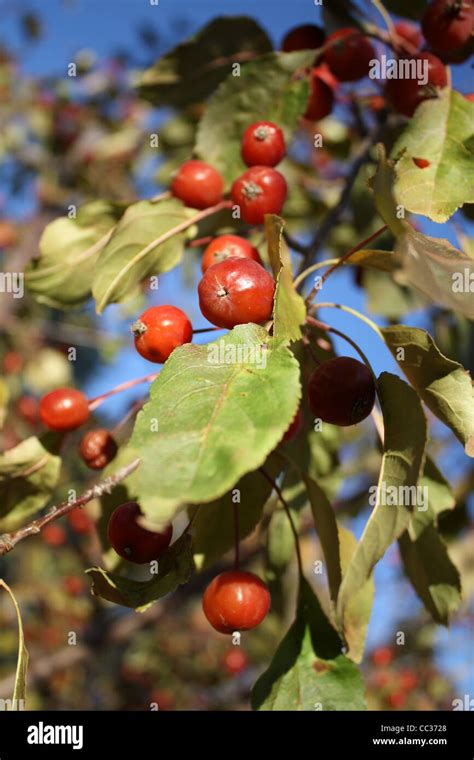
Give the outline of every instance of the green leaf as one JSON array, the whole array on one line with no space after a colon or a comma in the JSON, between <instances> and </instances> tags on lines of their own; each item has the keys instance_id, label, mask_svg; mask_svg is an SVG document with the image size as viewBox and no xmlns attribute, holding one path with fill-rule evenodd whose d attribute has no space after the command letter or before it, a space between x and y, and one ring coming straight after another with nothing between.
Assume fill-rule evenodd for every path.
<instances>
[{"instance_id":1,"label":"green leaf","mask_svg":"<svg viewBox=\"0 0 474 760\"><path fill-rule=\"evenodd\" d=\"M320 603L307 582L302 579L296 619L281 643L268 669L255 684L252 694L252 708L265 711L274 710L307 711L322 710L326 711L365 710L364 685L357 666L342 653L340 639L321 609Z\"/></svg>"},{"instance_id":2,"label":"green leaf","mask_svg":"<svg viewBox=\"0 0 474 760\"><path fill-rule=\"evenodd\" d=\"M426 236L414 230L410 229L399 237L395 246L395 255L400 263L400 270L395 273L396 280L404 284L408 284L415 288L436 304L456 311L471 319L474 319L474 260L465 253L455 248L446 240L440 240Z\"/></svg>"},{"instance_id":3,"label":"green leaf","mask_svg":"<svg viewBox=\"0 0 474 760\"><path fill-rule=\"evenodd\" d=\"M388 319L398 319L419 308L426 305L421 296L416 292L400 285L384 273L376 270L370 270L365 273L364 277L363 284L367 299L367 310L372 313Z\"/></svg>"},{"instance_id":4,"label":"green leaf","mask_svg":"<svg viewBox=\"0 0 474 760\"><path fill-rule=\"evenodd\" d=\"M404 533L399 540L399 546L406 573L419 597L436 622L441 624L448 625L450 616L458 609L461 599L461 583L459 573L449 557L446 548L437 531L433 525L428 525L415 541L411 540L408 533Z\"/></svg>"},{"instance_id":5,"label":"green leaf","mask_svg":"<svg viewBox=\"0 0 474 760\"><path fill-rule=\"evenodd\" d=\"M397 237L405 232L408 226L404 218L404 209L400 209L395 198L394 189L396 178L393 161L387 161L384 145L378 144L378 154L379 160L375 175L370 179L369 184L374 193L374 197L375 205L379 214L388 226L393 235Z\"/></svg>"},{"instance_id":6,"label":"green leaf","mask_svg":"<svg viewBox=\"0 0 474 760\"><path fill-rule=\"evenodd\" d=\"M267 542L266 546L267 556L267 566L270 571L276 575L282 574L287 567L295 553L295 540L289 519L285 509L279 503L271 516L267 531ZM298 530L300 517L298 511L291 507L291 504L287 502L296 530Z\"/></svg>"},{"instance_id":7,"label":"green leaf","mask_svg":"<svg viewBox=\"0 0 474 760\"><path fill-rule=\"evenodd\" d=\"M152 386L150 399L138 416L129 446L133 453L138 452L143 464L129 479L129 485L138 495L144 511L159 522L165 522L173 516L181 504L198 504L215 500L231 489L243 475L260 467L281 439L295 415L301 393L298 363L288 349L274 346L263 328L250 324L239 326L220 339L203 346L189 344L175 350Z\"/></svg>"},{"instance_id":8,"label":"green leaf","mask_svg":"<svg viewBox=\"0 0 474 760\"><path fill-rule=\"evenodd\" d=\"M449 484L431 459L428 456L425 463L424 471L419 484L425 490L423 491L425 498L421 508L419 504L412 514L408 530L409 535L412 540L418 538L425 528L431 523L436 522L439 515L447 510L453 509L456 505L455 499L451 488Z\"/></svg>"},{"instance_id":9,"label":"green leaf","mask_svg":"<svg viewBox=\"0 0 474 760\"><path fill-rule=\"evenodd\" d=\"M60 217L46 226L39 244L40 257L31 261L25 272L25 282L28 289L40 302L61 309L79 305L87 301L91 295L91 287L100 254L110 238L116 224L122 213L124 207L104 201L97 201L84 205L78 212L76 218Z\"/></svg>"},{"instance_id":10,"label":"green leaf","mask_svg":"<svg viewBox=\"0 0 474 760\"><path fill-rule=\"evenodd\" d=\"M296 71L310 65L314 58L314 52L303 51L294 53L271 53L241 66L240 76L229 75L212 96L198 129L196 147L197 155L221 171L228 185L247 168L240 156L242 133L249 125L262 119L278 123L288 139L296 128L299 118L305 112L309 91L307 79L294 77Z\"/></svg>"},{"instance_id":11,"label":"green leaf","mask_svg":"<svg viewBox=\"0 0 474 760\"><path fill-rule=\"evenodd\" d=\"M393 252L387 250L367 249L363 249L358 251L351 256L347 266L352 265L361 266L365 268L378 270L382 272L391 272L397 267L397 262Z\"/></svg>"},{"instance_id":12,"label":"green leaf","mask_svg":"<svg viewBox=\"0 0 474 760\"><path fill-rule=\"evenodd\" d=\"M324 556L331 599L334 603L337 598L342 579L338 528L336 518L331 504L325 492L315 480L302 473L306 485L316 531L320 541Z\"/></svg>"},{"instance_id":13,"label":"green leaf","mask_svg":"<svg viewBox=\"0 0 474 760\"><path fill-rule=\"evenodd\" d=\"M458 363L444 356L439 350L431 337L426 331L419 328L400 326L394 326L381 329L386 343L410 382L416 389L428 407L443 423L447 425L465 446L466 453L470 456L474 456L474 391L469 373Z\"/></svg>"},{"instance_id":14,"label":"green leaf","mask_svg":"<svg viewBox=\"0 0 474 760\"><path fill-rule=\"evenodd\" d=\"M420 105L395 144L391 154L394 159L401 156L396 165L397 179L395 185L395 195L399 203L412 213L424 215L436 222L446 222L463 203L474 202L474 105L458 92L445 88L438 97L427 100ZM421 169L414 163L413 158L423 158L431 163L428 167Z\"/></svg>"},{"instance_id":15,"label":"green leaf","mask_svg":"<svg viewBox=\"0 0 474 760\"><path fill-rule=\"evenodd\" d=\"M274 324L273 333L276 344L288 344L300 340L302 336L301 327L305 323L306 313L306 307L303 299L296 290L293 284L293 277L289 252L283 238L284 222L278 216L268 215L265 221L265 230L268 243L269 257L274 275L277 279L273 313Z\"/></svg>"},{"instance_id":16,"label":"green leaf","mask_svg":"<svg viewBox=\"0 0 474 760\"><path fill-rule=\"evenodd\" d=\"M341 580L341 571L337 522L331 503L328 497L321 478L322 473L327 473L328 461L331 469L335 462L331 452L327 448L322 433L313 433L308 436L300 435L289 444L284 444L282 454L291 464L294 470L305 485L307 495L310 505L317 534L320 541L324 557L331 600L336 600ZM309 413L305 420L309 420Z\"/></svg>"},{"instance_id":17,"label":"green leaf","mask_svg":"<svg viewBox=\"0 0 474 760\"><path fill-rule=\"evenodd\" d=\"M204 569L214 564L220 557L233 548L235 532L234 517L234 508L237 507L239 519L239 533L241 540L250 535L262 518L263 510L273 488L260 472L256 471L247 474L237 483L233 489L211 503L198 506L198 512L193 524L193 547L196 563L199 569ZM282 466L267 460L265 468L273 479L277 478Z\"/></svg>"},{"instance_id":18,"label":"green leaf","mask_svg":"<svg viewBox=\"0 0 474 760\"><path fill-rule=\"evenodd\" d=\"M140 96L158 106L169 105L180 107L206 99L229 74L232 70L233 65L272 50L272 45L267 35L252 18L234 16L214 19L194 36L179 45L140 75L137 84Z\"/></svg>"},{"instance_id":19,"label":"green leaf","mask_svg":"<svg viewBox=\"0 0 474 760\"><path fill-rule=\"evenodd\" d=\"M158 564L159 572L148 581L138 581L123 577L115 573L111 573L99 567L91 568L86 571L91 577L92 581L92 593L116 604L142 611L155 601L176 590L178 586L187 583L194 572L194 566L191 535L183 534L166 552L160 559Z\"/></svg>"},{"instance_id":20,"label":"green leaf","mask_svg":"<svg viewBox=\"0 0 474 760\"><path fill-rule=\"evenodd\" d=\"M376 502L357 547L343 576L338 598L338 618L343 621L352 598L362 589L376 564L393 541L397 539L409 524L410 516L405 490L416 486L423 468L427 434L427 422L419 399L415 391L397 376L383 372L378 381L378 394L384 419L384 453L376 495ZM391 495L392 491L396 494L392 501L384 495Z\"/></svg>"},{"instance_id":21,"label":"green leaf","mask_svg":"<svg viewBox=\"0 0 474 760\"><path fill-rule=\"evenodd\" d=\"M18 603L10 587L0 578L0 586L6 590L10 596L14 605L17 617L19 642L17 665L12 703L12 710L17 711L23 709L26 697L26 683L28 662L29 656L25 643L21 615Z\"/></svg>"},{"instance_id":22,"label":"green leaf","mask_svg":"<svg viewBox=\"0 0 474 760\"><path fill-rule=\"evenodd\" d=\"M30 437L0 456L0 530L6 532L15 529L27 517L41 509L48 501L59 480L61 464L61 458L52 453L48 442L49 436L41 440L34 437Z\"/></svg>"},{"instance_id":23,"label":"green leaf","mask_svg":"<svg viewBox=\"0 0 474 760\"><path fill-rule=\"evenodd\" d=\"M367 630L371 615L375 589L373 577L369 577L360 589L349 599L344 611L344 617L342 623L344 632L344 636L348 646L347 656L355 662L360 663L363 657ZM357 548L357 540L349 530L338 524L340 555L342 574L346 572Z\"/></svg>"},{"instance_id":24,"label":"green leaf","mask_svg":"<svg viewBox=\"0 0 474 760\"><path fill-rule=\"evenodd\" d=\"M139 283L149 276L159 274L170 270L181 260L186 232L180 226L189 221L191 212L183 206L181 202L175 199L164 199L158 202L140 201L130 206L117 226L110 240L102 251L95 268L95 274L92 291L97 305L97 312L101 314L107 305L125 300Z\"/></svg>"}]
</instances>

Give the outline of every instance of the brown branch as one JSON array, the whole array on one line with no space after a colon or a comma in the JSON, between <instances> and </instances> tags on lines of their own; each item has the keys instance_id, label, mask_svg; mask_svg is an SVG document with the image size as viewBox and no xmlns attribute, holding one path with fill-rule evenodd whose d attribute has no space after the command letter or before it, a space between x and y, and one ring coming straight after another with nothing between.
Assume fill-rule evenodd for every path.
<instances>
[{"instance_id":1,"label":"brown branch","mask_svg":"<svg viewBox=\"0 0 474 760\"><path fill-rule=\"evenodd\" d=\"M0 556L4 555L11 551L18 543L28 536L37 534L47 525L51 522L65 515L74 509L85 505L93 499L101 496L105 493L111 493L114 488L133 472L134 472L142 461L139 459L135 459L129 464L125 466L113 475L84 492L81 496L71 501L66 501L57 506L52 507L46 514L26 525L14 532L4 534L0 536Z\"/></svg>"},{"instance_id":2,"label":"brown branch","mask_svg":"<svg viewBox=\"0 0 474 760\"><path fill-rule=\"evenodd\" d=\"M336 226L350 199L353 187L361 169L370 158L371 152L374 145L380 141L383 132L385 128L385 116L369 134L367 138L363 141L355 155L354 159L347 176L344 188L336 205L327 213L313 239L307 249L306 255L299 268L298 275L305 270L314 260L321 247L324 245L332 230Z\"/></svg>"}]
</instances>

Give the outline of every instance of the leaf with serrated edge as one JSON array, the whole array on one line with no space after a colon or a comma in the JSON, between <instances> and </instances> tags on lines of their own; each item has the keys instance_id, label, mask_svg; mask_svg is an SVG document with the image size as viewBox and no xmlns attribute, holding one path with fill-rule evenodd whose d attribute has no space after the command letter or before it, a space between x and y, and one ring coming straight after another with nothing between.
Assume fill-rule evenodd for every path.
<instances>
[{"instance_id":1,"label":"leaf with serrated edge","mask_svg":"<svg viewBox=\"0 0 474 760\"><path fill-rule=\"evenodd\" d=\"M446 425L451 429L456 436L465 446L466 453L470 456L474 456L474 391L469 373L458 363L446 357L440 352L431 336L423 329L399 325L382 329L383 336L390 350L410 382L416 389L430 410ZM404 359L399 358L402 348Z\"/></svg>"},{"instance_id":2,"label":"leaf with serrated edge","mask_svg":"<svg viewBox=\"0 0 474 760\"><path fill-rule=\"evenodd\" d=\"M237 16L214 19L195 35L180 44L156 62L152 67L141 73L137 82L141 97L155 104L181 106L204 100L213 93L220 82L227 77L232 65L246 61L250 57L271 51L272 45L264 30L251 18Z\"/></svg>"},{"instance_id":3,"label":"leaf with serrated edge","mask_svg":"<svg viewBox=\"0 0 474 760\"><path fill-rule=\"evenodd\" d=\"M391 155L396 159L401 156L396 165L395 195L398 202L410 212L426 216L436 222L445 222L465 203L474 202L474 105L458 92L445 88L437 98L428 99L420 105L393 147ZM422 158L429 161L429 165L421 170L414 162L413 158Z\"/></svg>"},{"instance_id":4,"label":"leaf with serrated edge","mask_svg":"<svg viewBox=\"0 0 474 760\"><path fill-rule=\"evenodd\" d=\"M344 574L340 588L337 603L339 620L343 620L349 603L356 593L364 586L374 567L394 540L398 538L407 527L410 519L410 512L406 502L405 491L398 490L400 497L394 505L385 504L382 498L384 488L411 488L416 486L424 464L427 435L427 424L421 403L416 392L397 376L387 373L382 373L378 380L377 388L384 421L384 453L377 491L376 503L366 525L361 538ZM403 408L403 416L399 413Z\"/></svg>"},{"instance_id":5,"label":"leaf with serrated edge","mask_svg":"<svg viewBox=\"0 0 474 760\"><path fill-rule=\"evenodd\" d=\"M20 609L16 599L10 587L0 578L0 586L6 590L10 596L15 608L18 625L18 632L19 640L17 666L15 677L14 689L12 703L12 709L15 711L21 710L25 708L27 671L29 655L25 644L23 628Z\"/></svg>"},{"instance_id":6,"label":"leaf with serrated edge","mask_svg":"<svg viewBox=\"0 0 474 760\"><path fill-rule=\"evenodd\" d=\"M474 259L451 245L447 240L431 238L413 230L409 230L399 237L395 245L395 253L400 262L400 269L394 274L399 283L411 285L438 305L457 311L470 319L474 319Z\"/></svg>"},{"instance_id":7,"label":"leaf with serrated edge","mask_svg":"<svg viewBox=\"0 0 474 760\"><path fill-rule=\"evenodd\" d=\"M281 439L294 417L301 394L298 363L288 349L274 346L266 331L257 325L240 325L220 339L203 346L188 344L175 350L152 386L150 399L138 416L129 446L138 452L143 464L129 479L130 488L136 492L144 511L158 522L167 522L182 503L197 504L212 501L230 490L243 475L260 467ZM158 421L158 432L154 432L154 421Z\"/></svg>"},{"instance_id":8,"label":"leaf with serrated edge","mask_svg":"<svg viewBox=\"0 0 474 760\"><path fill-rule=\"evenodd\" d=\"M198 129L196 147L197 155L218 169L223 175L228 185L247 169L241 156L241 141L244 130L253 123L262 120L267 120L278 124L288 139L297 126L299 119L306 109L309 92L309 86L305 77L295 77L295 71L310 66L314 58L314 52L301 51L292 53L270 53L256 60L242 65L238 77L231 73L212 95Z\"/></svg>"},{"instance_id":9,"label":"leaf with serrated edge","mask_svg":"<svg viewBox=\"0 0 474 760\"><path fill-rule=\"evenodd\" d=\"M105 570L99 567L91 568L86 571L91 577L92 583L92 593L116 604L142 611L155 601L176 590L178 586L188 582L194 571L191 535L183 534L165 553L158 562L158 573L152 576L150 581L136 581Z\"/></svg>"},{"instance_id":10,"label":"leaf with serrated edge","mask_svg":"<svg viewBox=\"0 0 474 760\"><path fill-rule=\"evenodd\" d=\"M274 339L277 344L288 344L300 340L302 335L301 328L305 321L306 315L306 310L303 298L299 294L294 287L293 280L290 255L283 237L284 223L282 219L274 215L267 215L265 219L265 230L268 246L269 258L274 275L277 279L276 286L273 313L274 324L273 331Z\"/></svg>"},{"instance_id":11,"label":"leaf with serrated edge","mask_svg":"<svg viewBox=\"0 0 474 760\"><path fill-rule=\"evenodd\" d=\"M108 304L125 300L132 290L146 277L169 271L179 262L183 252L185 233L180 226L189 221L191 212L175 199L165 199L158 202L140 201L130 206L117 226L111 238L101 253L98 261L92 290L97 306L97 312L101 313Z\"/></svg>"},{"instance_id":12,"label":"leaf with serrated edge","mask_svg":"<svg viewBox=\"0 0 474 760\"><path fill-rule=\"evenodd\" d=\"M87 203L79 209L76 218L62 217L55 220L46 226L39 243L40 257L32 260L25 271L25 282L28 289L40 302L59 308L70 308L86 302L91 296L91 286L100 254L107 244L123 211L122 206L102 201Z\"/></svg>"},{"instance_id":13,"label":"leaf with serrated edge","mask_svg":"<svg viewBox=\"0 0 474 760\"><path fill-rule=\"evenodd\" d=\"M406 573L419 597L436 622L448 626L450 616L458 609L461 599L461 583L459 573L449 557L447 550L436 529L433 525L428 525L414 542L406 532L399 538L399 544L401 555Z\"/></svg>"},{"instance_id":14,"label":"leaf with serrated edge","mask_svg":"<svg viewBox=\"0 0 474 760\"><path fill-rule=\"evenodd\" d=\"M397 237L405 232L408 228L408 224L403 218L399 218L397 202L394 195L394 186L396 178L393 162L387 160L384 146L380 143L377 147L379 160L375 175L370 179L369 184L374 193L374 197L375 205L379 214L388 226L393 235Z\"/></svg>"},{"instance_id":15,"label":"leaf with serrated edge","mask_svg":"<svg viewBox=\"0 0 474 760\"><path fill-rule=\"evenodd\" d=\"M296 618L279 646L269 667L257 681L252 692L252 706L254 710L273 711L287 710L294 711L313 711L317 709L325 711L365 710L363 681L356 664L342 653L340 639L322 611L319 601L306 580L302 579Z\"/></svg>"},{"instance_id":16,"label":"leaf with serrated edge","mask_svg":"<svg viewBox=\"0 0 474 760\"><path fill-rule=\"evenodd\" d=\"M451 488L449 484L431 459L427 457L423 473L419 483L420 487L424 489L423 493L425 497L422 505L413 511L408 530L411 539L415 540L429 523L436 522L439 515L447 510L453 509L456 505L455 499Z\"/></svg>"},{"instance_id":17,"label":"leaf with serrated edge","mask_svg":"<svg viewBox=\"0 0 474 760\"><path fill-rule=\"evenodd\" d=\"M54 489L58 482L61 466L61 458L50 451L47 442L47 437L41 440L31 436L0 456L0 531L6 532L13 530L19 526L25 518L38 511L48 502Z\"/></svg>"}]
</instances>

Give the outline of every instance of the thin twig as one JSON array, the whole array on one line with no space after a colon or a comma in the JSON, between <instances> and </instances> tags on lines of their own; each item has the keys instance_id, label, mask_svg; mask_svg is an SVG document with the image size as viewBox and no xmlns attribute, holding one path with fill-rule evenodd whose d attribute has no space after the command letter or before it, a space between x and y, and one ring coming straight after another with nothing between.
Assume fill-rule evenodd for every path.
<instances>
[{"instance_id":1,"label":"thin twig","mask_svg":"<svg viewBox=\"0 0 474 760\"><path fill-rule=\"evenodd\" d=\"M346 179L344 188L337 203L328 213L320 226L307 250L306 257L301 263L298 274L310 265L325 242L333 229L337 224L350 199L352 190L362 166L369 160L372 148L380 140L385 127L385 118L383 118L369 134L358 149Z\"/></svg>"},{"instance_id":2,"label":"thin twig","mask_svg":"<svg viewBox=\"0 0 474 760\"><path fill-rule=\"evenodd\" d=\"M234 562L234 566L235 570L238 570L240 566L240 525L239 504L235 501L233 505L234 521L234 541L235 549Z\"/></svg>"},{"instance_id":3,"label":"thin twig","mask_svg":"<svg viewBox=\"0 0 474 760\"><path fill-rule=\"evenodd\" d=\"M11 551L19 542L29 536L39 533L46 525L70 512L76 508L81 507L88 503L94 498L98 498L105 493L109 493L127 477L136 470L141 462L139 457L103 481L84 492L81 496L71 501L66 501L57 506L52 507L46 514L26 525L14 532L0 535L0 556L4 555Z\"/></svg>"},{"instance_id":4,"label":"thin twig","mask_svg":"<svg viewBox=\"0 0 474 760\"><path fill-rule=\"evenodd\" d=\"M94 411L102 402L112 396L134 387L137 385L147 382L152 383L158 376L160 372L157 372L143 377L124 382L107 392L89 401L89 407L90 411Z\"/></svg>"},{"instance_id":5,"label":"thin twig","mask_svg":"<svg viewBox=\"0 0 474 760\"><path fill-rule=\"evenodd\" d=\"M341 257L337 262L332 264L322 277L321 282L314 286L305 300L307 304L311 303L330 275L341 266L348 261L349 258L362 249L381 234L386 231L388 225L385 225L375 232L359 243L348 252Z\"/></svg>"},{"instance_id":6,"label":"thin twig","mask_svg":"<svg viewBox=\"0 0 474 760\"><path fill-rule=\"evenodd\" d=\"M306 319L306 322L322 330L338 336L352 346L359 355L371 373L376 382L376 376L366 355L356 342L345 333L327 324L308 315Z\"/></svg>"}]
</instances>

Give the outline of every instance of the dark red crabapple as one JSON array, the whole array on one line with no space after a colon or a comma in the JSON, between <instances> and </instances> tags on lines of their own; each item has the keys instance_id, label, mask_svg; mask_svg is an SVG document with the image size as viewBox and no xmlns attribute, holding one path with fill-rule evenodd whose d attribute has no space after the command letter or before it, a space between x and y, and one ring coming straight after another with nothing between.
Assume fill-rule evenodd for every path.
<instances>
[{"instance_id":1,"label":"dark red crabapple","mask_svg":"<svg viewBox=\"0 0 474 760\"><path fill-rule=\"evenodd\" d=\"M407 21L399 21L394 24L394 28L397 35L400 39L398 45L401 53L408 53L408 55L412 55L420 50L423 43L423 36L418 26L417 25Z\"/></svg>"},{"instance_id":2,"label":"dark red crabapple","mask_svg":"<svg viewBox=\"0 0 474 760\"><path fill-rule=\"evenodd\" d=\"M446 86L448 81L446 69L443 63L437 57L430 53L421 53L412 57L416 60L426 60L428 63L428 83L421 86L416 78L388 80L386 87L386 95L391 104L396 111L404 115L409 117L413 115L418 105L424 100L437 96L437 88L442 88Z\"/></svg>"},{"instance_id":3,"label":"dark red crabapple","mask_svg":"<svg viewBox=\"0 0 474 760\"><path fill-rule=\"evenodd\" d=\"M441 54L454 52L460 50L469 40L473 31L474 19L474 5L472 0L434 0L427 7L422 20L423 33L431 48Z\"/></svg>"},{"instance_id":4,"label":"dark red crabapple","mask_svg":"<svg viewBox=\"0 0 474 760\"><path fill-rule=\"evenodd\" d=\"M201 263L201 267L203 274L211 266L232 257L252 259L261 265L262 262L258 250L247 240L236 235L229 234L227 235L222 235L214 239L205 249Z\"/></svg>"},{"instance_id":5,"label":"dark red crabapple","mask_svg":"<svg viewBox=\"0 0 474 760\"><path fill-rule=\"evenodd\" d=\"M369 39L356 29L352 28L344 28L331 33L326 42L327 48L324 54L324 59L337 79L343 82L350 82L362 79L368 75L371 61L376 58L374 49Z\"/></svg>"},{"instance_id":6,"label":"dark red crabapple","mask_svg":"<svg viewBox=\"0 0 474 760\"><path fill-rule=\"evenodd\" d=\"M330 114L333 108L334 102L334 88L337 83L327 65L323 64L313 68L311 73L310 88L310 96L304 118L313 121L321 120Z\"/></svg>"},{"instance_id":7,"label":"dark red crabapple","mask_svg":"<svg viewBox=\"0 0 474 760\"><path fill-rule=\"evenodd\" d=\"M40 417L44 425L52 430L60 432L65 432L73 430L79 427L86 422L90 415L88 401L85 395L81 392L73 388L65 387L51 391L41 398L39 406L39 411Z\"/></svg>"},{"instance_id":8,"label":"dark red crabapple","mask_svg":"<svg viewBox=\"0 0 474 760\"><path fill-rule=\"evenodd\" d=\"M307 24L296 27L290 30L283 39L282 48L282 52L292 52L302 50L318 49L323 45L326 37L325 32L321 27L311 24Z\"/></svg>"},{"instance_id":9,"label":"dark red crabapple","mask_svg":"<svg viewBox=\"0 0 474 760\"><path fill-rule=\"evenodd\" d=\"M318 366L311 376L308 385L308 393L311 409L316 418L328 423L341 426L349 426L359 423L370 414L374 405L376 389L373 377L366 365L357 360L350 357L336 357Z\"/></svg>"},{"instance_id":10,"label":"dark red crabapple","mask_svg":"<svg viewBox=\"0 0 474 760\"><path fill-rule=\"evenodd\" d=\"M221 633L230 634L236 631L241 631L253 629L261 623L269 611L271 599L267 585L257 576L249 572L235 570L222 573L214 578L204 592L203 601L203 608L205 616L214 629Z\"/></svg>"},{"instance_id":11,"label":"dark red crabapple","mask_svg":"<svg viewBox=\"0 0 474 760\"><path fill-rule=\"evenodd\" d=\"M224 181L220 173L213 167L203 161L195 160L190 160L182 164L172 182L171 187L172 194L183 202L187 206L198 209L205 209L215 205L222 199L224 188Z\"/></svg>"},{"instance_id":12,"label":"dark red crabapple","mask_svg":"<svg viewBox=\"0 0 474 760\"><path fill-rule=\"evenodd\" d=\"M110 543L119 556L131 562L138 564L144 564L159 559L168 547L171 541L173 530L171 525L166 526L161 532L150 531L138 524L137 519L142 513L139 505L135 502L127 502L116 508L110 518L108 526L108 537Z\"/></svg>"},{"instance_id":13,"label":"dark red crabapple","mask_svg":"<svg viewBox=\"0 0 474 760\"><path fill-rule=\"evenodd\" d=\"M267 121L260 121L249 126L245 131L242 138L241 149L242 159L247 166L267 166L274 167L283 159L286 154L286 145L284 136L282 130L274 123Z\"/></svg>"},{"instance_id":14,"label":"dark red crabapple","mask_svg":"<svg viewBox=\"0 0 474 760\"><path fill-rule=\"evenodd\" d=\"M259 264L251 259L241 258L230 258L207 269L198 286L199 302L202 314L211 324L225 328L230 329L239 324L245 324L250 322L259 323L268 320L272 313L275 283L270 274Z\"/></svg>"},{"instance_id":15,"label":"dark red crabapple","mask_svg":"<svg viewBox=\"0 0 474 760\"><path fill-rule=\"evenodd\" d=\"M96 470L103 468L115 458L118 447L112 435L108 430L99 428L86 432L79 445L79 452L82 459L89 468Z\"/></svg>"},{"instance_id":16,"label":"dark red crabapple","mask_svg":"<svg viewBox=\"0 0 474 760\"><path fill-rule=\"evenodd\" d=\"M164 363L168 358L175 348L192 341L193 332L192 325L185 313L177 307L170 305L149 307L131 327L134 338L135 346L140 355L149 361L156 363Z\"/></svg>"},{"instance_id":17,"label":"dark red crabapple","mask_svg":"<svg viewBox=\"0 0 474 760\"><path fill-rule=\"evenodd\" d=\"M234 204L239 207L242 219L249 224L254 225L263 224L265 214L279 214L285 202L287 194L287 183L282 174L273 168L265 166L255 166L250 168L239 177L233 184L231 190L231 197Z\"/></svg>"}]
</instances>

